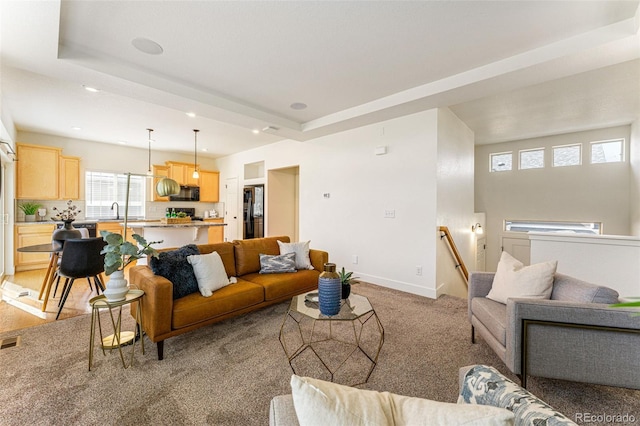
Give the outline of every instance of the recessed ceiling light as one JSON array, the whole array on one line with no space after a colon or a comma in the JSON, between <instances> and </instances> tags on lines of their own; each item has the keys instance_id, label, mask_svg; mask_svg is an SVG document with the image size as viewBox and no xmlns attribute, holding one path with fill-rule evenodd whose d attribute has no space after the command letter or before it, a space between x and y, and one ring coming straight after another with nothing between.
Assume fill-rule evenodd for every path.
<instances>
[{"instance_id":1,"label":"recessed ceiling light","mask_svg":"<svg viewBox=\"0 0 640 426\"><path fill-rule=\"evenodd\" d=\"M253 128L252 133L257 134L261 133L260 132L258 129L254 129Z\"/></svg>"},{"instance_id":2,"label":"recessed ceiling light","mask_svg":"<svg viewBox=\"0 0 640 426\"><path fill-rule=\"evenodd\" d=\"M143 37L139 37L132 40L132 45L138 50L145 53L152 55L158 55L163 53L163 49L161 45L154 41Z\"/></svg>"},{"instance_id":3,"label":"recessed ceiling light","mask_svg":"<svg viewBox=\"0 0 640 426\"><path fill-rule=\"evenodd\" d=\"M208 152L208 149L206 148L202 148L203 153L204 152Z\"/></svg>"},{"instance_id":4,"label":"recessed ceiling light","mask_svg":"<svg viewBox=\"0 0 640 426\"><path fill-rule=\"evenodd\" d=\"M290 105L290 109L291 108L295 110L302 110L307 108L307 105L303 103L299 102L295 102Z\"/></svg>"},{"instance_id":5,"label":"recessed ceiling light","mask_svg":"<svg viewBox=\"0 0 640 426\"><path fill-rule=\"evenodd\" d=\"M90 92L95 93L99 92L100 90L96 88L89 86L83 85L84 89Z\"/></svg>"},{"instance_id":6,"label":"recessed ceiling light","mask_svg":"<svg viewBox=\"0 0 640 426\"><path fill-rule=\"evenodd\" d=\"M123 140L119 140L118 143L122 145L126 145L127 143L127 142Z\"/></svg>"},{"instance_id":7,"label":"recessed ceiling light","mask_svg":"<svg viewBox=\"0 0 640 426\"><path fill-rule=\"evenodd\" d=\"M188 116L192 118L196 117L196 114L193 112L186 112L188 113L184 113Z\"/></svg>"},{"instance_id":8,"label":"recessed ceiling light","mask_svg":"<svg viewBox=\"0 0 640 426\"><path fill-rule=\"evenodd\" d=\"M77 126L73 126L72 129L73 130L78 131L82 130L82 128Z\"/></svg>"}]
</instances>

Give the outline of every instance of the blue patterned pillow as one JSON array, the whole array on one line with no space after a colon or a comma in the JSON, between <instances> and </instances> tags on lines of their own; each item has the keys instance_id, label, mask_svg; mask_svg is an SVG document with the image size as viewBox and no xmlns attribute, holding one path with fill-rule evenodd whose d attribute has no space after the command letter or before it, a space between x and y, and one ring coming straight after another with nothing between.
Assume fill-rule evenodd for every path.
<instances>
[{"instance_id":1,"label":"blue patterned pillow","mask_svg":"<svg viewBox=\"0 0 640 426\"><path fill-rule=\"evenodd\" d=\"M288 253L281 255L272 255L260 254L260 274L279 273L290 273L297 272L295 261L295 253Z\"/></svg>"},{"instance_id":2,"label":"blue patterned pillow","mask_svg":"<svg viewBox=\"0 0 640 426\"><path fill-rule=\"evenodd\" d=\"M545 425L549 426L576 425L573 421L555 410L550 406L501 374L495 368L484 365L475 365L465 375L463 384L458 401L460 403L487 405L503 408L513 412L515 416L515 425Z\"/></svg>"},{"instance_id":3,"label":"blue patterned pillow","mask_svg":"<svg viewBox=\"0 0 640 426\"><path fill-rule=\"evenodd\" d=\"M151 257L150 264L151 270L157 275L163 276L173 283L173 300L177 299L199 291L198 283L192 267L187 260L187 256L200 254L198 247L194 244L190 244L173 251L160 252L158 258Z\"/></svg>"}]
</instances>

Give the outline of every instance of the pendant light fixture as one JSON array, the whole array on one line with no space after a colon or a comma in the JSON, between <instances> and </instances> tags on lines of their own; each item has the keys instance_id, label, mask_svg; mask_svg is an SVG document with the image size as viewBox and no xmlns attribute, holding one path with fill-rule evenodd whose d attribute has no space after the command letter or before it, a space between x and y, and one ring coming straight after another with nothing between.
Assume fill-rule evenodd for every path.
<instances>
[{"instance_id":1,"label":"pendant light fixture","mask_svg":"<svg viewBox=\"0 0 640 426\"><path fill-rule=\"evenodd\" d=\"M153 174L151 166L151 132L153 132L153 129L147 128L148 134L148 168L147 175L151 176Z\"/></svg>"},{"instance_id":2,"label":"pendant light fixture","mask_svg":"<svg viewBox=\"0 0 640 426\"><path fill-rule=\"evenodd\" d=\"M198 129L193 129L194 133L194 171L192 176L194 179L198 179L199 175L197 163L197 135L199 131Z\"/></svg>"}]
</instances>

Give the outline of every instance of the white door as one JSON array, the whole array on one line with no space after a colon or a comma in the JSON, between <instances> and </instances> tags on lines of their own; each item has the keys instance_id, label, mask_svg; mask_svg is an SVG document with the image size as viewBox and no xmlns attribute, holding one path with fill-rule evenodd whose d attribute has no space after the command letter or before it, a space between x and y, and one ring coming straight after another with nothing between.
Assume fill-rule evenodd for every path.
<instances>
[{"instance_id":1,"label":"white door","mask_svg":"<svg viewBox=\"0 0 640 426\"><path fill-rule=\"evenodd\" d=\"M480 238L477 238L476 242L475 271L486 271L486 240L485 236Z\"/></svg>"},{"instance_id":2,"label":"white door","mask_svg":"<svg viewBox=\"0 0 640 426\"><path fill-rule=\"evenodd\" d=\"M227 225L225 228L225 241L232 241L237 239L239 222L238 219L238 177L228 178L225 184L226 193L225 214L225 222Z\"/></svg>"}]
</instances>

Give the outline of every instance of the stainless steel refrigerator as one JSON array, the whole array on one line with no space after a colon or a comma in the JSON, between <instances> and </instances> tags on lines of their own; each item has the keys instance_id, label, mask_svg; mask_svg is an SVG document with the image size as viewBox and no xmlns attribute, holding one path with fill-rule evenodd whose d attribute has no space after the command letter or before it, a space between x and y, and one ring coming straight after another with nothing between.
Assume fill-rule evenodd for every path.
<instances>
[{"instance_id":1,"label":"stainless steel refrigerator","mask_svg":"<svg viewBox=\"0 0 640 426\"><path fill-rule=\"evenodd\" d=\"M243 238L246 239L259 238L264 237L264 185L252 185L244 187L243 196Z\"/></svg>"}]
</instances>

